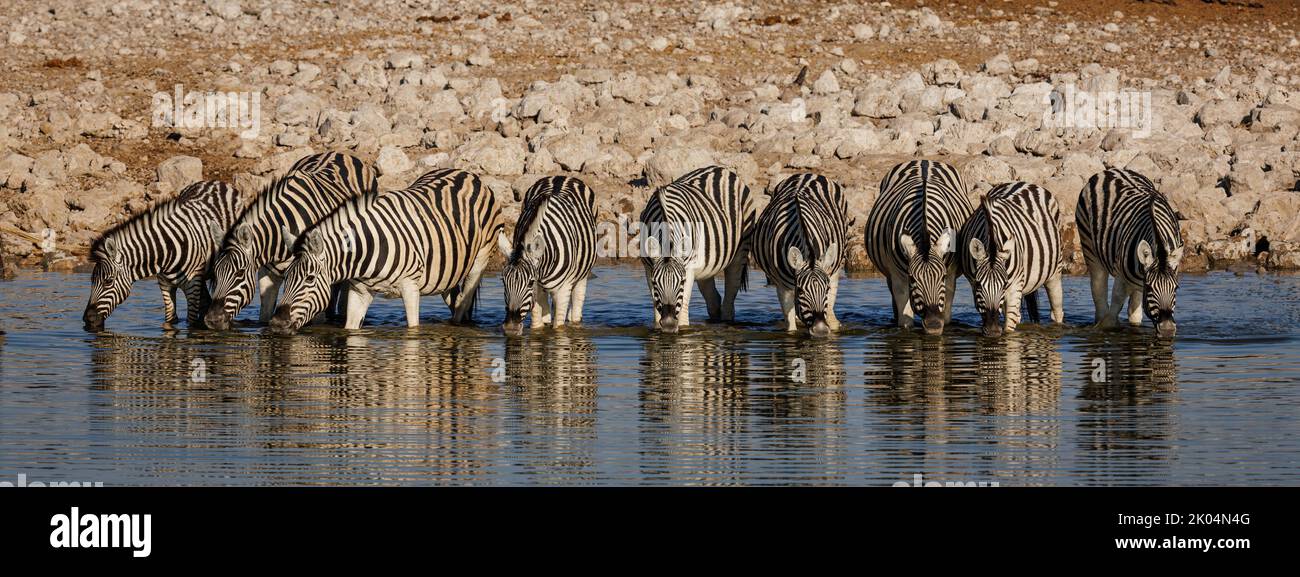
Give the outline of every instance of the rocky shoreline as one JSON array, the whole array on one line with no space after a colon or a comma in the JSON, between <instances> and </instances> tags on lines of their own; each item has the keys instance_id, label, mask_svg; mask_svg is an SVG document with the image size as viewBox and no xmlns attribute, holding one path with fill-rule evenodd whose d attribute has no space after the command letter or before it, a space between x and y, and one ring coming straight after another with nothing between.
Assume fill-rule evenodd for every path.
<instances>
[{"instance_id":1,"label":"rocky shoreline","mask_svg":"<svg viewBox=\"0 0 1300 577\"><path fill-rule=\"evenodd\" d=\"M1149 3L1105 1L1083 14L1069 2L1011 2L1004 11L968 1L938 6L795 2L780 14L756 4L616 3L597 8L575 2L515 3L380 2L366 7L228 0L170 3L130 0L103 6L56 0L33 12L1 7L0 39L12 57L0 85L0 264L76 268L96 234L205 177L229 180L249 196L303 155L326 150L346 151L376 164L384 188L402 187L431 168L454 166L483 174L513 222L520 206L513 199L542 175L568 173L584 178L597 192L600 221L639 214L651 189L694 167L715 163L735 169L757 192L798 171L820 172L844 184L855 223L849 239L849 271L870 271L860 235L881 177L893 163L920 157L944 160L961 168L974 197L997 183L1022 179L1048 188L1063 208L1064 240L1071 273L1083 272L1073 221L1075 201L1087 178L1106 167L1128 167L1151 177L1180 213L1188 254L1183 269L1293 270L1300 267L1300 84L1295 8L1288 3L1163 7ZM258 109L256 129L187 124L171 94L238 94ZM1136 106L1127 122L1074 112L1098 103ZM50 230L55 238L52 254L40 248Z\"/></svg>"}]
</instances>

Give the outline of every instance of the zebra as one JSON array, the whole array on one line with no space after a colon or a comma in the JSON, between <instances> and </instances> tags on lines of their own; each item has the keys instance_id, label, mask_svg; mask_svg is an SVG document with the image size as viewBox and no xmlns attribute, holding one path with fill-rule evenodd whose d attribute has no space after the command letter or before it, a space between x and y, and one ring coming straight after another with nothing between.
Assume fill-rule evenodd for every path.
<instances>
[{"instance_id":1,"label":"zebra","mask_svg":"<svg viewBox=\"0 0 1300 577\"><path fill-rule=\"evenodd\" d=\"M242 207L242 201L236 188L224 182L200 181L187 186L173 199L158 205L103 234L91 247L90 260L94 263L91 292L83 316L84 328L92 333L102 331L106 320L115 308L128 297L135 281L155 276L162 293L164 308L164 328L173 329L179 321L175 301L177 287L183 290L186 299L188 325L193 329L202 326L201 315L210 302L206 281L208 268L220 245L223 233L235 220Z\"/></svg>"},{"instance_id":2,"label":"zebra","mask_svg":"<svg viewBox=\"0 0 1300 577\"><path fill-rule=\"evenodd\" d=\"M378 187L376 171L360 159L350 155L328 152L304 157L297 161L286 174L272 182L244 212L226 236L213 266L214 291L212 304L204 318L208 327L224 330L229 328L232 320L253 298L255 284L260 297L259 321L266 324L274 312L278 288L285 272L292 261L293 245L290 239L295 238L348 200L360 196L377 194Z\"/></svg>"},{"instance_id":3,"label":"zebra","mask_svg":"<svg viewBox=\"0 0 1300 577\"><path fill-rule=\"evenodd\" d=\"M420 295L441 294L453 313L453 322L462 323L471 315L482 273L491 254L493 240L505 227L492 193L475 174L456 169L436 169L423 175L407 188L351 200L305 233L297 242L293 262L284 276L283 299L269 325L274 333L289 334L300 328L326 307L331 285L346 281L348 288L346 329L359 329L375 292L403 298L408 327L417 327Z\"/></svg>"},{"instance_id":4,"label":"zebra","mask_svg":"<svg viewBox=\"0 0 1300 577\"><path fill-rule=\"evenodd\" d=\"M1013 331L1020 322L1022 296L1034 322L1038 322L1036 291L1046 286L1053 322L1063 322L1061 271L1060 208L1050 192L1036 185L1023 182L998 184L981 198L980 204L960 232L961 268L972 289L975 304L983 319L982 330L985 335L994 336ZM1004 324L999 325L999 310L1005 315Z\"/></svg>"},{"instance_id":5,"label":"zebra","mask_svg":"<svg viewBox=\"0 0 1300 577\"><path fill-rule=\"evenodd\" d=\"M735 295L745 287L750 236L756 217L749 189L735 172L717 165L694 170L658 189L648 201L640 217L641 257L652 299L655 326L666 332L672 333L689 324L690 284L697 283L706 302L710 320L733 321ZM720 298L715 285L715 277L721 273L725 279L725 297Z\"/></svg>"},{"instance_id":6,"label":"zebra","mask_svg":"<svg viewBox=\"0 0 1300 577\"><path fill-rule=\"evenodd\" d=\"M950 320L952 311L947 299L953 296L959 264L954 254L958 231L973 212L965 185L956 169L948 164L927 160L914 160L894 166L881 182L879 197L869 212L864 237L867 253L874 266L885 275L892 299L895 324L904 328L912 327L914 311L921 313L923 329L928 334L941 334L944 326Z\"/></svg>"},{"instance_id":7,"label":"zebra","mask_svg":"<svg viewBox=\"0 0 1300 577\"><path fill-rule=\"evenodd\" d=\"M501 272L506 304L506 316L502 329L509 334L523 334L523 317L531 312L533 328L537 328L549 323L557 327L569 322L580 323L587 285L595 257L595 200L593 191L580 179L563 176L541 178L528 189L512 241L503 231L498 236L498 248L507 260Z\"/></svg>"},{"instance_id":8,"label":"zebra","mask_svg":"<svg viewBox=\"0 0 1300 577\"><path fill-rule=\"evenodd\" d=\"M762 213L754 230L753 253L756 263L766 274L770 284L775 286L788 331L796 331L799 322L813 335L826 335L840 327L834 311L840 270L843 262L842 251L848 227L847 204L839 184L821 175L804 173L792 175L779 183L773 191L771 200Z\"/></svg>"},{"instance_id":9,"label":"zebra","mask_svg":"<svg viewBox=\"0 0 1300 577\"><path fill-rule=\"evenodd\" d=\"M1172 338L1177 330L1173 315L1178 285L1177 269L1184 254L1177 213L1149 179L1134 171L1123 169L1108 169L1091 177L1079 196L1076 212L1076 221L1081 245L1089 272L1097 326L1113 326L1126 301L1129 306L1129 324L1136 326L1141 325L1143 312L1152 320L1160 337ZM1109 305L1106 299L1107 281L1110 276L1116 277Z\"/></svg>"}]
</instances>

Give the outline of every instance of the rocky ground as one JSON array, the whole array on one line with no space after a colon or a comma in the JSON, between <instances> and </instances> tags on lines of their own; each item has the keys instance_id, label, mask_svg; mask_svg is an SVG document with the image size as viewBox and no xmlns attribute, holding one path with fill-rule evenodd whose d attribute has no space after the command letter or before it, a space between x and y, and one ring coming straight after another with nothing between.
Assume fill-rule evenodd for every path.
<instances>
[{"instance_id":1,"label":"rocky ground","mask_svg":"<svg viewBox=\"0 0 1300 577\"><path fill-rule=\"evenodd\" d=\"M845 184L856 224L849 252L851 270L869 270L859 236L882 174L897 161L924 156L958 164L976 193L1002 181L1023 180L1048 187L1061 203L1073 272L1082 270L1073 223L1074 201L1088 176L1109 166L1134 168L1153 178L1183 216L1188 268L1294 269L1300 266L1300 39L1300 5L1287 1L1139 1L759 2L419 1L350 2L247 0L97 2L46 0L0 4L0 42L5 52L0 79L0 252L9 264L77 266L95 234L202 178L228 179L252 196L277 172L311 151L345 150L378 164L384 187L402 187L430 167L457 166L482 173L505 204L509 223L519 210L513 196L544 174L577 173L597 190L602 221L639 212L650 189L699 164L718 163L733 167L759 191L796 171L821 171ZM155 121L155 94L172 94L179 83L185 91L257 93L261 105L257 137L241 138L239 129L169 126ZM1066 94L1069 86L1087 95L1129 90L1149 95L1150 131L1044 122L1053 94ZM40 242L46 229L55 232L56 253L43 259Z\"/></svg>"}]
</instances>

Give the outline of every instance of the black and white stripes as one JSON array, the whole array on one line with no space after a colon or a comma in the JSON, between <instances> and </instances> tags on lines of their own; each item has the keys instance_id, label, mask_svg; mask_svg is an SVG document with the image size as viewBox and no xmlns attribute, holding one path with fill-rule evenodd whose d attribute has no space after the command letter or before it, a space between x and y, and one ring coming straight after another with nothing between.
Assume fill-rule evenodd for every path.
<instances>
[{"instance_id":1,"label":"black and white stripes","mask_svg":"<svg viewBox=\"0 0 1300 577\"><path fill-rule=\"evenodd\" d=\"M892 298L896 325L906 328L912 326L914 311L921 314L925 333L940 334L953 313L949 301L953 295L959 264L955 256L958 232L972 213L966 187L954 166L928 160L915 160L895 166L881 182L879 196L869 213L864 235L867 253L876 268L885 275Z\"/></svg>"},{"instance_id":2,"label":"black and white stripes","mask_svg":"<svg viewBox=\"0 0 1300 577\"><path fill-rule=\"evenodd\" d=\"M1031 318L1036 321L1038 316L1035 294L1040 287L1046 287L1053 321L1058 323L1063 321L1061 278L1060 210L1052 195L1042 187L1022 182L999 184L981 198L981 203L961 231L959 249L962 255L962 269L972 288L976 308L982 317L984 334L991 336L1014 330L1019 322L1022 296L1030 309ZM1004 322L999 324L999 312L1004 314Z\"/></svg>"},{"instance_id":3,"label":"black and white stripes","mask_svg":"<svg viewBox=\"0 0 1300 577\"><path fill-rule=\"evenodd\" d=\"M690 284L697 283L706 302L710 320L732 321L735 315L734 304L736 295L745 283L751 230L755 223L755 213L749 189L735 172L718 166L712 166L691 171L657 190L649 200L641 216L641 258L646 274L652 300L655 326L667 332L676 332L678 328L689 325ZM725 297L720 298L715 283L715 276L725 274Z\"/></svg>"},{"instance_id":4,"label":"black and white stripes","mask_svg":"<svg viewBox=\"0 0 1300 577\"><path fill-rule=\"evenodd\" d=\"M567 322L580 323L588 280L595 257L596 233L594 192L578 178L555 176L541 178L528 189L512 240L503 233L498 234L498 246L506 260L501 276L505 291L506 317L503 328L507 333L520 334L523 330L523 318L531 313L533 326L562 326Z\"/></svg>"},{"instance_id":5,"label":"black and white stripes","mask_svg":"<svg viewBox=\"0 0 1300 577\"><path fill-rule=\"evenodd\" d=\"M755 260L777 292L787 330L795 331L800 323L812 334L823 335L838 329L839 324L834 311L843 251L848 226L847 205L840 185L820 175L803 173L788 177L775 187L754 231L753 253Z\"/></svg>"},{"instance_id":6,"label":"black and white stripes","mask_svg":"<svg viewBox=\"0 0 1300 577\"><path fill-rule=\"evenodd\" d=\"M307 156L296 162L286 174L276 180L247 208L227 235L213 267L214 291L212 304L205 318L209 327L227 329L236 314L253 299L255 282L260 298L260 320L267 323L274 311L278 287L285 271L292 262L293 240L348 200L377 193L377 179L375 170L360 159L353 156L331 152Z\"/></svg>"},{"instance_id":7,"label":"black and white stripes","mask_svg":"<svg viewBox=\"0 0 1300 577\"><path fill-rule=\"evenodd\" d=\"M92 246L90 256L94 264L91 293L83 315L84 327L90 331L100 331L114 308L127 298L135 281L150 277L157 277L162 294L165 311L164 326L173 327L178 321L175 302L176 288L180 288L185 292L188 324L192 327L199 325L203 311L208 307L209 295L206 283L208 267L221 242L225 230L234 222L241 207L239 194L234 187L222 182L202 181L188 186L175 198L157 206L102 235Z\"/></svg>"},{"instance_id":8,"label":"black and white stripes","mask_svg":"<svg viewBox=\"0 0 1300 577\"><path fill-rule=\"evenodd\" d=\"M1129 324L1140 326L1143 312L1153 321L1160 336L1172 337L1177 329L1173 317L1178 280L1177 273L1184 251L1176 213L1166 198L1149 179L1131 170L1111 169L1093 176L1081 192L1076 211L1076 220L1081 245L1090 276L1097 324L1108 327L1114 324L1126 301L1129 306ZM1115 278L1109 305L1106 299L1107 277Z\"/></svg>"},{"instance_id":9,"label":"black and white stripes","mask_svg":"<svg viewBox=\"0 0 1300 577\"><path fill-rule=\"evenodd\" d=\"M375 292L403 298L408 326L417 327L420 295L441 294L453 313L452 322L464 322L470 316L480 280L495 241L504 226L493 195L476 175L456 169L437 169L422 176L407 188L354 198L308 231L296 245L293 263L285 273L282 300L270 324L275 333L293 333L326 308L332 284L346 281L348 288L346 328L359 328Z\"/></svg>"}]
</instances>

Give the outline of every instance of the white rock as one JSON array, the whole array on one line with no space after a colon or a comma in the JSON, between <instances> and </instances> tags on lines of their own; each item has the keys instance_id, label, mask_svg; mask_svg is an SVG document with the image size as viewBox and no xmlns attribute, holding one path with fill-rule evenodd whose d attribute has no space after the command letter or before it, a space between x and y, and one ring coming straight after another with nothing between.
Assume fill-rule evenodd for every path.
<instances>
[{"instance_id":1,"label":"white rock","mask_svg":"<svg viewBox=\"0 0 1300 577\"><path fill-rule=\"evenodd\" d=\"M203 162L198 158L183 155L172 157L160 163L156 170L159 189L168 192L176 192L193 183L203 179Z\"/></svg>"},{"instance_id":2,"label":"white rock","mask_svg":"<svg viewBox=\"0 0 1300 577\"><path fill-rule=\"evenodd\" d=\"M412 168L413 164L402 149L394 146L385 146L380 150L375 163L380 175L390 175L399 174Z\"/></svg>"}]
</instances>

